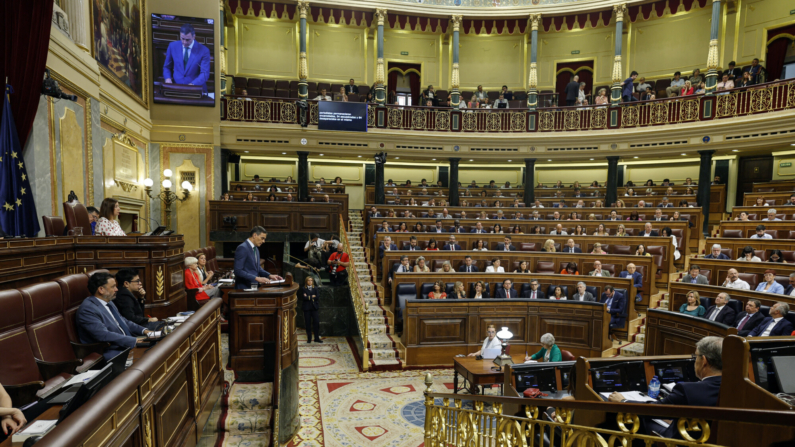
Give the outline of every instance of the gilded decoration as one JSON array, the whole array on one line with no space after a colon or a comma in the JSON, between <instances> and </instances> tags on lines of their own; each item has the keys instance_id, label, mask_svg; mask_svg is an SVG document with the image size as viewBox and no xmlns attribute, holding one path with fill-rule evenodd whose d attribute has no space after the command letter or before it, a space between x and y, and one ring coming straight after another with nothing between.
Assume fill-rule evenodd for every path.
<instances>
[{"instance_id":1,"label":"gilded decoration","mask_svg":"<svg viewBox=\"0 0 795 447\"><path fill-rule=\"evenodd\" d=\"M591 110L591 129L601 129L606 128L607 124L607 108L596 108Z\"/></svg>"},{"instance_id":2,"label":"gilded decoration","mask_svg":"<svg viewBox=\"0 0 795 447\"><path fill-rule=\"evenodd\" d=\"M243 118L243 104L241 100L237 99L229 99L227 102L227 119L238 120Z\"/></svg>"},{"instance_id":3,"label":"gilded decoration","mask_svg":"<svg viewBox=\"0 0 795 447\"><path fill-rule=\"evenodd\" d=\"M620 4L618 5L614 5L613 8L617 22L622 22L624 17L624 13L627 9L626 4Z\"/></svg>"},{"instance_id":4,"label":"gilded decoration","mask_svg":"<svg viewBox=\"0 0 795 447\"><path fill-rule=\"evenodd\" d=\"M553 112L546 111L542 111L538 113L539 127L540 130L545 131L554 130L554 116Z\"/></svg>"},{"instance_id":5,"label":"gilded decoration","mask_svg":"<svg viewBox=\"0 0 795 447\"><path fill-rule=\"evenodd\" d=\"M531 62L530 69L528 85L529 90L533 90L537 89L538 82L537 73L537 63L535 62Z\"/></svg>"},{"instance_id":6,"label":"gilded decoration","mask_svg":"<svg viewBox=\"0 0 795 447\"><path fill-rule=\"evenodd\" d=\"M93 134L92 130L93 124L91 118L91 108L92 98L88 97L86 100L86 104L87 118L86 123L87 143L86 147L88 192L88 196L84 202L89 206L94 206L94 181L93 174L94 170L93 163Z\"/></svg>"},{"instance_id":7,"label":"gilded decoration","mask_svg":"<svg viewBox=\"0 0 795 447\"><path fill-rule=\"evenodd\" d=\"M791 108L795 107L795 83L790 83L788 86L788 93L787 108Z\"/></svg>"},{"instance_id":8,"label":"gilded decoration","mask_svg":"<svg viewBox=\"0 0 795 447\"><path fill-rule=\"evenodd\" d=\"M424 110L414 110L412 114L412 127L415 129L426 129L427 117L428 111Z\"/></svg>"},{"instance_id":9,"label":"gilded decoration","mask_svg":"<svg viewBox=\"0 0 795 447\"><path fill-rule=\"evenodd\" d=\"M751 90L751 97L750 106L751 112L757 112L766 111L770 110L772 103L772 91L768 88L763 89Z\"/></svg>"},{"instance_id":10,"label":"gilded decoration","mask_svg":"<svg viewBox=\"0 0 795 447\"><path fill-rule=\"evenodd\" d=\"M376 125L376 121L375 117L376 113L375 112L376 108L370 105L368 105L368 127L375 127Z\"/></svg>"},{"instance_id":11,"label":"gilded decoration","mask_svg":"<svg viewBox=\"0 0 795 447\"><path fill-rule=\"evenodd\" d=\"M59 120L59 126L61 169L61 177L63 184L63 202L68 201L67 197L70 191L75 191L82 199L84 191L84 179L83 175L70 175L75 166L82 166L84 163L83 132L78 121L76 112L72 109L66 108L63 115ZM90 122L84 125L90 125Z\"/></svg>"},{"instance_id":12,"label":"gilded decoration","mask_svg":"<svg viewBox=\"0 0 795 447\"><path fill-rule=\"evenodd\" d=\"M403 113L401 109L394 108L389 110L388 125L391 128L401 128L402 126Z\"/></svg>"},{"instance_id":13,"label":"gilded decoration","mask_svg":"<svg viewBox=\"0 0 795 447\"><path fill-rule=\"evenodd\" d=\"M451 20L453 27L453 32L458 32L460 29L460 25L463 19L463 15L453 15L451 19Z\"/></svg>"},{"instance_id":14,"label":"gilded decoration","mask_svg":"<svg viewBox=\"0 0 795 447\"><path fill-rule=\"evenodd\" d=\"M651 124L664 124L668 123L669 115L668 102L657 102L651 104L651 112L650 114Z\"/></svg>"},{"instance_id":15,"label":"gilded decoration","mask_svg":"<svg viewBox=\"0 0 795 447\"><path fill-rule=\"evenodd\" d=\"M450 126L450 112L444 111L440 111L436 113L435 122L435 130L440 131L444 131L449 130Z\"/></svg>"},{"instance_id":16,"label":"gilded decoration","mask_svg":"<svg viewBox=\"0 0 795 447\"><path fill-rule=\"evenodd\" d=\"M716 70L719 66L719 58L718 39L711 39L709 45L707 68L710 70Z\"/></svg>"},{"instance_id":17,"label":"gilded decoration","mask_svg":"<svg viewBox=\"0 0 795 447\"><path fill-rule=\"evenodd\" d=\"M717 118L736 115L737 111L737 94L731 94L729 95L718 95L717 108Z\"/></svg>"},{"instance_id":18,"label":"gilded decoration","mask_svg":"<svg viewBox=\"0 0 795 447\"><path fill-rule=\"evenodd\" d=\"M486 125L488 131L493 132L497 132L501 130L501 113L496 112L492 112L487 114Z\"/></svg>"},{"instance_id":19,"label":"gilded decoration","mask_svg":"<svg viewBox=\"0 0 795 447\"><path fill-rule=\"evenodd\" d=\"M566 110L564 118L564 125L566 129L573 130L580 128L580 112L577 110Z\"/></svg>"},{"instance_id":20,"label":"gilded decoration","mask_svg":"<svg viewBox=\"0 0 795 447\"><path fill-rule=\"evenodd\" d=\"M283 340L282 345L283 343L282 351L288 351L290 346L290 326L289 311L287 311L284 319L283 328Z\"/></svg>"},{"instance_id":21,"label":"gilded decoration","mask_svg":"<svg viewBox=\"0 0 795 447\"><path fill-rule=\"evenodd\" d=\"M162 266L158 266L158 269L156 273L156 286L155 291L159 300L164 300L164 293L165 289L164 285L164 272Z\"/></svg>"},{"instance_id":22,"label":"gilded decoration","mask_svg":"<svg viewBox=\"0 0 795 447\"><path fill-rule=\"evenodd\" d=\"M309 2L307 1L301 1L299 0L296 5L299 13L299 18L302 19L306 19L309 11Z\"/></svg>"},{"instance_id":23,"label":"gilded decoration","mask_svg":"<svg viewBox=\"0 0 795 447\"><path fill-rule=\"evenodd\" d=\"M308 74L307 55L305 51L301 51L299 57L299 80L305 80L308 78Z\"/></svg>"},{"instance_id":24,"label":"gilded decoration","mask_svg":"<svg viewBox=\"0 0 795 447\"><path fill-rule=\"evenodd\" d=\"M698 119L699 115L699 100L688 100L683 102L681 106L680 117L680 121L693 121Z\"/></svg>"},{"instance_id":25,"label":"gilded decoration","mask_svg":"<svg viewBox=\"0 0 795 447\"><path fill-rule=\"evenodd\" d=\"M620 83L622 79L621 78L621 56L617 54L614 58L614 63L612 75L612 79L613 83Z\"/></svg>"},{"instance_id":26,"label":"gilded decoration","mask_svg":"<svg viewBox=\"0 0 795 447\"><path fill-rule=\"evenodd\" d=\"M463 130L468 131L473 131L477 130L477 118L475 114L468 112L463 114Z\"/></svg>"},{"instance_id":27,"label":"gilded decoration","mask_svg":"<svg viewBox=\"0 0 795 447\"><path fill-rule=\"evenodd\" d=\"M538 27L541 20L541 14L530 14L529 16L531 28L531 31L538 31Z\"/></svg>"},{"instance_id":28,"label":"gilded decoration","mask_svg":"<svg viewBox=\"0 0 795 447\"><path fill-rule=\"evenodd\" d=\"M296 109L295 104L289 102L285 102L281 104L281 121L285 123L296 123Z\"/></svg>"},{"instance_id":29,"label":"gilded decoration","mask_svg":"<svg viewBox=\"0 0 795 447\"><path fill-rule=\"evenodd\" d=\"M255 119L258 121L270 121L271 117L271 101L257 101L254 109Z\"/></svg>"},{"instance_id":30,"label":"gilded decoration","mask_svg":"<svg viewBox=\"0 0 795 447\"><path fill-rule=\"evenodd\" d=\"M515 132L522 131L525 129L526 123L526 116L524 112L512 112L511 115L511 130Z\"/></svg>"},{"instance_id":31,"label":"gilded decoration","mask_svg":"<svg viewBox=\"0 0 795 447\"><path fill-rule=\"evenodd\" d=\"M319 120L319 108L318 103L311 103L309 108L310 112L310 124L318 124Z\"/></svg>"},{"instance_id":32,"label":"gilded decoration","mask_svg":"<svg viewBox=\"0 0 795 447\"><path fill-rule=\"evenodd\" d=\"M639 117L639 112L637 106L630 106L628 107L624 107L622 111L622 127L632 127L637 126Z\"/></svg>"},{"instance_id":33,"label":"gilded decoration","mask_svg":"<svg viewBox=\"0 0 795 447\"><path fill-rule=\"evenodd\" d=\"M149 407L143 414L143 425L144 443L145 447L154 447L154 432L152 426L152 407ZM220 324L219 329L220 331Z\"/></svg>"},{"instance_id":34,"label":"gilded decoration","mask_svg":"<svg viewBox=\"0 0 795 447\"><path fill-rule=\"evenodd\" d=\"M193 386L194 408L195 415L199 416L198 415L200 411L200 394L198 373L198 369L197 362L198 364L197 355L195 351L191 353L191 361L193 380Z\"/></svg>"}]
</instances>

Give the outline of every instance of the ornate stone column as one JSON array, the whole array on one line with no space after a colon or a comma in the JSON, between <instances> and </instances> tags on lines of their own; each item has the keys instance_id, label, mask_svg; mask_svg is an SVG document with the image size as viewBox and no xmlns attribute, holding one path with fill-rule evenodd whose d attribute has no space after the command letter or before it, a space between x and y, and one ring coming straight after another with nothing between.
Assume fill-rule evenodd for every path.
<instances>
[{"instance_id":1,"label":"ornate stone column","mask_svg":"<svg viewBox=\"0 0 795 447\"><path fill-rule=\"evenodd\" d=\"M708 57L707 66L708 70L706 75L705 84L705 92L708 96L714 93L716 89L718 75L717 71L719 60L718 38L720 18L720 11L721 5L720 0L713 0L712 9L711 28L711 32Z\"/></svg>"},{"instance_id":2,"label":"ornate stone column","mask_svg":"<svg viewBox=\"0 0 795 447\"><path fill-rule=\"evenodd\" d=\"M458 185L459 181L459 168L460 158L449 158L450 165L449 166L449 186L448 184L450 206L459 206L459 189Z\"/></svg>"},{"instance_id":3,"label":"ornate stone column","mask_svg":"<svg viewBox=\"0 0 795 447\"><path fill-rule=\"evenodd\" d=\"M303 202L307 202L309 199L309 192L308 183L309 179L308 162L308 158L309 152L305 151L296 151L299 158L298 169L297 189L298 193L298 201Z\"/></svg>"},{"instance_id":4,"label":"ornate stone column","mask_svg":"<svg viewBox=\"0 0 795 447\"><path fill-rule=\"evenodd\" d=\"M531 34L531 54L529 80L528 84L527 105L529 110L533 111L538 107L537 74L537 54L538 28L541 18L541 14L530 14Z\"/></svg>"},{"instance_id":5,"label":"ornate stone column","mask_svg":"<svg viewBox=\"0 0 795 447\"><path fill-rule=\"evenodd\" d=\"M714 150L704 150L698 151L700 155L700 163L697 196L697 203L702 209L702 213L704 217L704 221L702 230L705 237L709 237L709 218L711 189L712 157Z\"/></svg>"},{"instance_id":6,"label":"ornate stone column","mask_svg":"<svg viewBox=\"0 0 795 447\"><path fill-rule=\"evenodd\" d=\"M535 200L534 193L535 183L535 171L534 173L536 158L525 158L524 194L523 200L527 208L531 207Z\"/></svg>"},{"instance_id":7,"label":"ornate stone column","mask_svg":"<svg viewBox=\"0 0 795 447\"><path fill-rule=\"evenodd\" d=\"M452 105L454 110L459 110L460 102L460 98L459 59L459 31L462 19L462 15L452 15L453 33L452 51L453 53L451 79L451 97ZM451 204L453 199L451 194ZM457 195L456 197L456 205L457 203ZM457 168L457 161L456 163L456 170Z\"/></svg>"},{"instance_id":8,"label":"ornate stone column","mask_svg":"<svg viewBox=\"0 0 795 447\"><path fill-rule=\"evenodd\" d=\"M608 171L606 188L605 207L611 207L617 200L617 195L618 187L617 183L618 179L618 166L619 156L607 156L608 164Z\"/></svg>"},{"instance_id":9,"label":"ornate stone column","mask_svg":"<svg viewBox=\"0 0 795 447\"><path fill-rule=\"evenodd\" d=\"M384 47L384 22L386 14L386 9L376 9L377 27L377 62L375 78L375 98L378 105L382 106L386 103L385 80L384 53L383 45Z\"/></svg>"},{"instance_id":10,"label":"ornate stone column","mask_svg":"<svg viewBox=\"0 0 795 447\"><path fill-rule=\"evenodd\" d=\"M626 4L620 4L613 7L616 18L616 28L615 49L614 64L612 73L611 102L611 106L618 106L621 101L621 95L622 89L621 84L622 80L622 65L621 61L622 45L623 22L624 14L626 10Z\"/></svg>"},{"instance_id":11,"label":"ornate stone column","mask_svg":"<svg viewBox=\"0 0 795 447\"><path fill-rule=\"evenodd\" d=\"M70 33L73 41L76 45L85 51L90 52L90 40L86 23L88 16L88 4L87 0L65 0L61 2L65 13L68 15Z\"/></svg>"},{"instance_id":12,"label":"ornate stone column","mask_svg":"<svg viewBox=\"0 0 795 447\"><path fill-rule=\"evenodd\" d=\"M219 16L220 20L219 24L220 42L219 54L220 76L220 85L221 83L220 92L221 96L225 96L227 83L226 74L227 70L226 57L225 34L225 27L224 6L225 0L219 0L220 15Z\"/></svg>"},{"instance_id":13,"label":"ornate stone column","mask_svg":"<svg viewBox=\"0 0 795 447\"><path fill-rule=\"evenodd\" d=\"M307 32L307 28L306 21L309 10L309 3L306 1L299 0L297 4L300 19L300 32L299 39L300 45L299 74L298 95L300 101L306 101L308 98L308 84L307 80L308 76L308 72L306 48Z\"/></svg>"}]
</instances>

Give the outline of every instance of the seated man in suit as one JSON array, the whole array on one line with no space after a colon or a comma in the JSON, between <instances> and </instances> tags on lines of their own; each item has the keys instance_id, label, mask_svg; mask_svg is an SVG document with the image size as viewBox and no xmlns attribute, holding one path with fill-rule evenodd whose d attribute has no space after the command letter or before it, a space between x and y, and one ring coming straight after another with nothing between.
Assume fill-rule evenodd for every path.
<instances>
[{"instance_id":1,"label":"seated man in suit","mask_svg":"<svg viewBox=\"0 0 795 447\"><path fill-rule=\"evenodd\" d=\"M446 232L444 228L443 229L442 221L438 219L437 218L435 227L432 227L427 230L428 232L437 233L442 233ZM431 217L430 212L428 217Z\"/></svg>"},{"instance_id":2,"label":"seated man in suit","mask_svg":"<svg viewBox=\"0 0 795 447\"><path fill-rule=\"evenodd\" d=\"M538 299L545 299L546 297L544 292L539 289L539 281L536 279L532 279L530 283L530 291L524 296L521 298Z\"/></svg>"},{"instance_id":3,"label":"seated man in suit","mask_svg":"<svg viewBox=\"0 0 795 447\"><path fill-rule=\"evenodd\" d=\"M208 92L206 84L210 76L211 56L209 49L202 44L195 41L196 33L192 25L188 24L183 24L180 30L180 41L171 42L167 48L163 71L166 84L183 84L201 86L204 93Z\"/></svg>"},{"instance_id":4,"label":"seated man in suit","mask_svg":"<svg viewBox=\"0 0 795 447\"><path fill-rule=\"evenodd\" d=\"M536 210L535 209L532 213L532 215L528 216L528 220L542 220L542 219L538 211Z\"/></svg>"},{"instance_id":5,"label":"seated man in suit","mask_svg":"<svg viewBox=\"0 0 795 447\"><path fill-rule=\"evenodd\" d=\"M480 222L477 222L475 228L474 228L469 232L474 233L488 233L488 231L487 230L483 228L482 222L478 221Z\"/></svg>"},{"instance_id":6,"label":"seated man in suit","mask_svg":"<svg viewBox=\"0 0 795 447\"><path fill-rule=\"evenodd\" d=\"M664 399L653 402L653 404L712 407L717 406L722 378L722 348L723 338L712 336L702 338L696 345L695 356L695 372L700 381L692 382L680 382L675 385L671 393ZM664 438L682 439L677 429L678 421L674 420L667 428L654 422L651 418L643 418L646 434L660 433ZM629 402L619 392L614 392L609 396L608 401L613 402Z\"/></svg>"},{"instance_id":7,"label":"seated man in suit","mask_svg":"<svg viewBox=\"0 0 795 447\"><path fill-rule=\"evenodd\" d=\"M715 305L709 307L704 317L709 320L718 322L730 326L732 326L736 318L736 313L734 309L726 305L730 301L730 296L724 292L720 292L715 299Z\"/></svg>"},{"instance_id":8,"label":"seated man in suit","mask_svg":"<svg viewBox=\"0 0 795 447\"><path fill-rule=\"evenodd\" d=\"M565 253L582 253L582 252L581 248L575 246L575 243L573 239L569 239L564 247L562 247L562 252Z\"/></svg>"},{"instance_id":9,"label":"seated man in suit","mask_svg":"<svg viewBox=\"0 0 795 447\"><path fill-rule=\"evenodd\" d=\"M492 261L492 265L486 267L486 273L504 273L504 268L500 266L500 260L496 258L495 257Z\"/></svg>"},{"instance_id":10,"label":"seated man in suit","mask_svg":"<svg viewBox=\"0 0 795 447\"><path fill-rule=\"evenodd\" d=\"M518 298L518 294L516 290L512 286L512 281L509 279L505 279L502 284L502 287L497 287L495 294L495 299L503 299Z\"/></svg>"},{"instance_id":11,"label":"seated man in suit","mask_svg":"<svg viewBox=\"0 0 795 447\"><path fill-rule=\"evenodd\" d=\"M749 283L739 278L739 272L734 268L730 268L727 273L726 279L722 285L723 287L739 289L744 290L750 290L750 286Z\"/></svg>"},{"instance_id":12,"label":"seated man in suit","mask_svg":"<svg viewBox=\"0 0 795 447\"><path fill-rule=\"evenodd\" d=\"M376 232L391 232L393 231L391 227L388 222L385 219L377 229Z\"/></svg>"},{"instance_id":13,"label":"seated man in suit","mask_svg":"<svg viewBox=\"0 0 795 447\"><path fill-rule=\"evenodd\" d=\"M618 216L616 211L611 209L610 216L607 220L612 221L620 221L623 220L619 217Z\"/></svg>"},{"instance_id":14,"label":"seated man in suit","mask_svg":"<svg viewBox=\"0 0 795 447\"><path fill-rule=\"evenodd\" d=\"M704 259L715 259L728 260L731 258L730 257L722 253L721 250L722 248L720 244L714 244L712 245L710 254L706 255Z\"/></svg>"},{"instance_id":15,"label":"seated man in suit","mask_svg":"<svg viewBox=\"0 0 795 447\"><path fill-rule=\"evenodd\" d=\"M466 255L465 258L464 264L459 267L459 272L471 273L475 272L479 272L478 266L474 265L472 258L470 257L472 256Z\"/></svg>"},{"instance_id":16,"label":"seated man in suit","mask_svg":"<svg viewBox=\"0 0 795 447\"><path fill-rule=\"evenodd\" d=\"M653 230L652 225L650 222L646 222L643 233L641 233L641 236L646 237L655 236L659 236L659 234L657 230Z\"/></svg>"},{"instance_id":17,"label":"seated man in suit","mask_svg":"<svg viewBox=\"0 0 795 447\"><path fill-rule=\"evenodd\" d=\"M411 251L419 251L422 249L421 248L418 244L418 242L416 236L411 236L409 241L409 245L403 249L405 249Z\"/></svg>"},{"instance_id":18,"label":"seated man in suit","mask_svg":"<svg viewBox=\"0 0 795 447\"><path fill-rule=\"evenodd\" d=\"M589 276L611 277L612 275L609 270L604 270L603 271L601 262L599 260L595 260L597 261L594 261L594 270L593 270L589 272Z\"/></svg>"},{"instance_id":19,"label":"seated man in suit","mask_svg":"<svg viewBox=\"0 0 795 447\"><path fill-rule=\"evenodd\" d=\"M662 210L658 208L658 209L655 210L655 215L653 219L650 220L655 221L656 221L660 222L669 220L668 219L668 217L663 215Z\"/></svg>"},{"instance_id":20,"label":"seated man in suit","mask_svg":"<svg viewBox=\"0 0 795 447\"><path fill-rule=\"evenodd\" d=\"M567 231L563 230L562 224L557 224L554 230L553 230L548 234L553 235L567 235Z\"/></svg>"},{"instance_id":21,"label":"seated man in suit","mask_svg":"<svg viewBox=\"0 0 795 447\"><path fill-rule=\"evenodd\" d=\"M450 227L449 231L452 233L464 233L466 232L463 226L461 226L460 220L456 219L454 222L454 226Z\"/></svg>"},{"instance_id":22,"label":"seated man in suit","mask_svg":"<svg viewBox=\"0 0 795 447\"><path fill-rule=\"evenodd\" d=\"M761 301L754 299L749 299L746 304L744 313L743 311L737 316L733 325L738 331L738 335L743 337L748 336L748 334L761 324L765 317L759 311L761 307Z\"/></svg>"},{"instance_id":23,"label":"seated man in suit","mask_svg":"<svg viewBox=\"0 0 795 447\"><path fill-rule=\"evenodd\" d=\"M350 94L356 94L360 93L358 88L354 83L354 79L350 79L348 85L345 85L345 93L349 95ZM392 183L391 178L389 182L390 183ZM392 185L388 185L390 186L394 185L393 183Z\"/></svg>"},{"instance_id":24,"label":"seated man in suit","mask_svg":"<svg viewBox=\"0 0 795 447\"><path fill-rule=\"evenodd\" d=\"M608 311L611 315L610 328L623 328L625 325L625 318L624 314L626 310L626 298L620 292L616 292L612 285L605 286L605 291L601 296L600 302L606 304Z\"/></svg>"},{"instance_id":25,"label":"seated man in suit","mask_svg":"<svg viewBox=\"0 0 795 447\"><path fill-rule=\"evenodd\" d=\"M397 250L396 244L392 243L390 236L386 236L383 241L381 245L379 245L379 263L383 258L386 251L392 251Z\"/></svg>"},{"instance_id":26,"label":"seated man in suit","mask_svg":"<svg viewBox=\"0 0 795 447\"><path fill-rule=\"evenodd\" d=\"M637 207L643 208L647 205L645 205L645 201L641 200L640 200L636 206Z\"/></svg>"},{"instance_id":27,"label":"seated man in suit","mask_svg":"<svg viewBox=\"0 0 795 447\"><path fill-rule=\"evenodd\" d=\"M642 298L640 290L642 288L643 278L642 274L636 270L636 266L631 263L627 265L627 270L623 271L619 274L619 277L622 278L632 277L634 285L638 291L635 298L636 302L642 301Z\"/></svg>"},{"instance_id":28,"label":"seated man in suit","mask_svg":"<svg viewBox=\"0 0 795 447\"><path fill-rule=\"evenodd\" d=\"M404 273L411 272L411 268L409 264L409 258L406 254L400 257L400 264L396 266L390 271L388 281L389 284L392 284L395 272L399 272Z\"/></svg>"},{"instance_id":29,"label":"seated man in suit","mask_svg":"<svg viewBox=\"0 0 795 447\"><path fill-rule=\"evenodd\" d=\"M273 275L261 268L259 248L265 241L267 237L267 230L260 226L255 226L250 232L250 237L236 248L234 260L235 289L247 289L258 284L267 284L272 281L281 281L283 278L277 275Z\"/></svg>"},{"instance_id":30,"label":"seated man in suit","mask_svg":"<svg viewBox=\"0 0 795 447\"><path fill-rule=\"evenodd\" d=\"M766 318L752 331L747 335L751 337L768 336L790 336L794 330L793 326L785 317L789 310L789 305L783 302L779 302L773 305L769 311L770 316Z\"/></svg>"},{"instance_id":31,"label":"seated man in suit","mask_svg":"<svg viewBox=\"0 0 795 447\"><path fill-rule=\"evenodd\" d=\"M117 292L116 281L110 273L99 272L92 275L88 281L88 289L92 296L86 298L80 306L76 314L76 323L78 335L81 343L88 344L104 342L109 342L110 346L103 355L106 360L112 358L127 348L135 348L138 336L154 334L154 332L124 318L112 302Z\"/></svg>"},{"instance_id":32,"label":"seated man in suit","mask_svg":"<svg viewBox=\"0 0 795 447\"><path fill-rule=\"evenodd\" d=\"M451 234L447 243L443 246L442 250L455 251L461 251L461 247L460 245L456 243L456 236L453 234Z\"/></svg>"},{"instance_id":33,"label":"seated man in suit","mask_svg":"<svg viewBox=\"0 0 795 447\"><path fill-rule=\"evenodd\" d=\"M689 269L689 273L682 278L681 283L686 283L708 285L709 282L706 276L700 274L700 268L697 264L692 264Z\"/></svg>"},{"instance_id":34,"label":"seated man in suit","mask_svg":"<svg viewBox=\"0 0 795 447\"><path fill-rule=\"evenodd\" d=\"M572 300L577 301L589 301L591 302L596 300L591 293L586 290L586 284L581 281L577 283L577 292L573 295Z\"/></svg>"},{"instance_id":35,"label":"seated man in suit","mask_svg":"<svg viewBox=\"0 0 795 447\"><path fill-rule=\"evenodd\" d=\"M497 246L497 251L516 251L516 246L512 246L512 240L511 236L506 235L504 238L504 242L502 243L498 243Z\"/></svg>"},{"instance_id":36,"label":"seated man in suit","mask_svg":"<svg viewBox=\"0 0 795 447\"><path fill-rule=\"evenodd\" d=\"M144 299L145 291L138 273L136 269L129 268L125 268L118 271L115 278L118 290L114 303L122 316L128 320L143 327L149 327L149 322L156 322L157 318L150 318L145 315Z\"/></svg>"},{"instance_id":37,"label":"seated man in suit","mask_svg":"<svg viewBox=\"0 0 795 447\"><path fill-rule=\"evenodd\" d=\"M666 208L673 207L675 206L671 203L669 201L668 197L663 197L663 199L660 205L661 208Z\"/></svg>"},{"instance_id":38,"label":"seated man in suit","mask_svg":"<svg viewBox=\"0 0 795 447\"><path fill-rule=\"evenodd\" d=\"M789 276L789 280L790 284L786 287L784 294L788 296L795 296L795 273L791 273Z\"/></svg>"}]
</instances>

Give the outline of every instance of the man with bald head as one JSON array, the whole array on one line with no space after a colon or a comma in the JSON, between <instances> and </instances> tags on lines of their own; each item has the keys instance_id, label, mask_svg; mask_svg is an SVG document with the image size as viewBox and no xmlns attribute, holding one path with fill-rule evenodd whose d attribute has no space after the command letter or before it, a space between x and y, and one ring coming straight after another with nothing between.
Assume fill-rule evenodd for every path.
<instances>
[{"instance_id":1,"label":"man with bald head","mask_svg":"<svg viewBox=\"0 0 795 447\"><path fill-rule=\"evenodd\" d=\"M575 246L575 243L573 239L568 239L566 246L563 247L562 250L563 253L582 253L582 251L580 248Z\"/></svg>"},{"instance_id":2,"label":"man with bald head","mask_svg":"<svg viewBox=\"0 0 795 447\"><path fill-rule=\"evenodd\" d=\"M734 268L730 268L727 273L727 276L725 280L722 285L724 287L743 290L750 290L750 287L749 283L739 278L739 272Z\"/></svg>"},{"instance_id":3,"label":"man with bald head","mask_svg":"<svg viewBox=\"0 0 795 447\"><path fill-rule=\"evenodd\" d=\"M624 278L632 278L635 286L637 290L637 293L635 298L636 302L641 302L642 298L640 290L641 290L643 281L643 277L641 273L637 271L636 265L629 263L626 270L620 273L619 277Z\"/></svg>"},{"instance_id":4,"label":"man with bald head","mask_svg":"<svg viewBox=\"0 0 795 447\"><path fill-rule=\"evenodd\" d=\"M550 235L567 235L567 231L563 230L562 224L557 224L555 228L555 229L550 232Z\"/></svg>"},{"instance_id":5,"label":"man with bald head","mask_svg":"<svg viewBox=\"0 0 795 447\"><path fill-rule=\"evenodd\" d=\"M595 260L597 261L594 261L594 270L593 270L589 272L589 276L611 277L612 275L609 270L604 270L603 271L601 262L599 260Z\"/></svg>"}]
</instances>

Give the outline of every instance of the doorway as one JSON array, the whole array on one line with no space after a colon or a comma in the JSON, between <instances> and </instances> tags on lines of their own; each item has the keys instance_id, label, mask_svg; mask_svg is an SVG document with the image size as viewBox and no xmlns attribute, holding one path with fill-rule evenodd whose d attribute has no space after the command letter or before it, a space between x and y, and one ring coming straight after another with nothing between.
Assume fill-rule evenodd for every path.
<instances>
[{"instance_id":1,"label":"doorway","mask_svg":"<svg viewBox=\"0 0 795 447\"><path fill-rule=\"evenodd\" d=\"M388 62L387 69L387 98L388 104L394 104L396 99L400 99L403 105L410 105L415 104L419 101L422 88L420 84L421 80L421 64Z\"/></svg>"},{"instance_id":2,"label":"doorway","mask_svg":"<svg viewBox=\"0 0 795 447\"><path fill-rule=\"evenodd\" d=\"M568 62L556 64L556 72L555 91L558 97L558 105L562 106L566 104L566 97L564 92L567 84L572 80L573 76L579 76L579 82L586 82L585 91L588 95L592 94L593 86L593 82L594 60L584 60L582 61ZM589 104L592 102L589 96Z\"/></svg>"},{"instance_id":3,"label":"doorway","mask_svg":"<svg viewBox=\"0 0 795 447\"><path fill-rule=\"evenodd\" d=\"M744 199L744 193L753 192L753 184L759 182L768 182L772 180L774 159L772 155L770 156L746 157L739 159L739 164L735 206L742 206Z\"/></svg>"}]
</instances>

